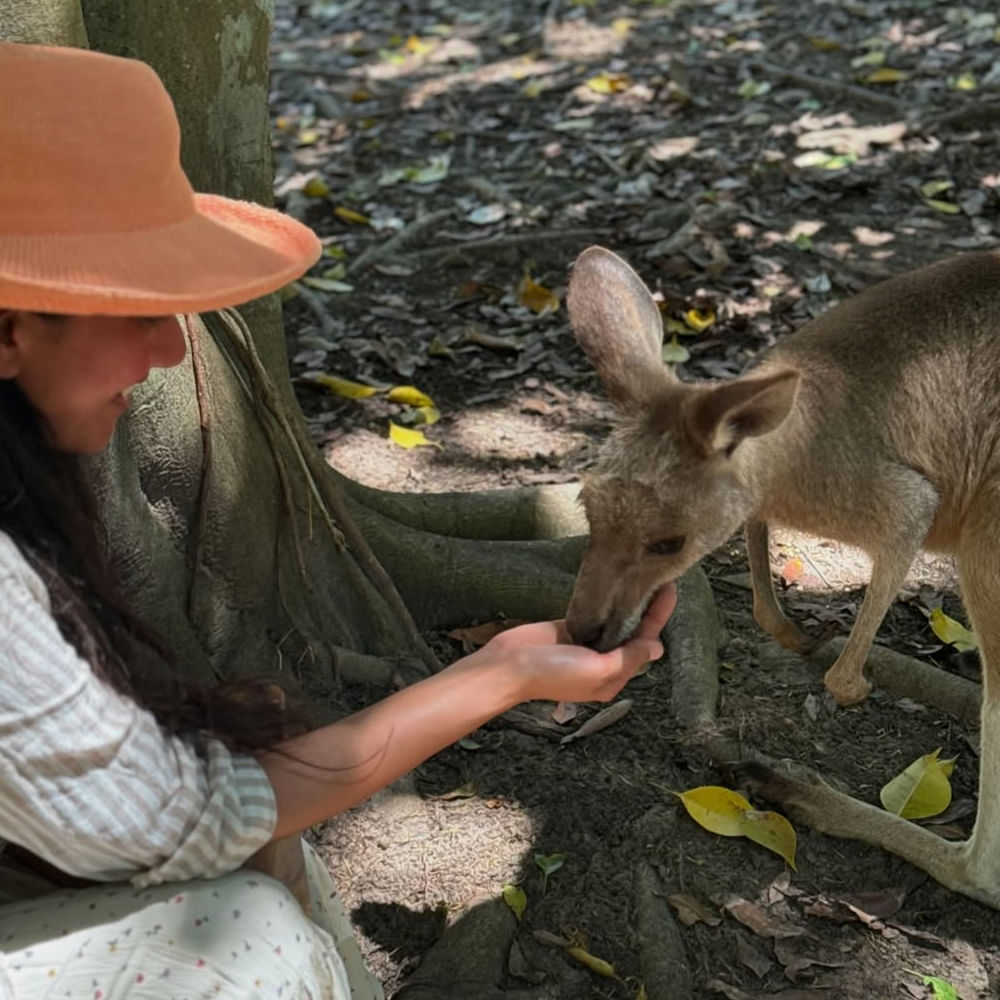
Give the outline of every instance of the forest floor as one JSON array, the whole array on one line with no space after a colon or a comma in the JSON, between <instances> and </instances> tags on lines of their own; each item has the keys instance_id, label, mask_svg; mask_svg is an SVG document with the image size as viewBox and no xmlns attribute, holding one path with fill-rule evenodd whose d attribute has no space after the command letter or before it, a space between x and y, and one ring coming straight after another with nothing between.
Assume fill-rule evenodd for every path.
<instances>
[{"instance_id":1,"label":"forest floor","mask_svg":"<svg viewBox=\"0 0 1000 1000\"><path fill-rule=\"evenodd\" d=\"M808 319L882 278L951 254L1000 244L1000 25L993 2L677 2L404 0L279 3L272 59L276 201L322 235L328 254L285 307L289 354L303 412L332 465L369 485L400 491L470 490L575 481L592 463L614 415L569 328L563 301L575 254L595 242L624 255L661 299L671 360L682 379L725 378ZM469 928L509 882L525 890L528 906L517 928L501 903L484 925L499 949L498 984L549 998L635 1000L643 987L635 926L640 867L651 866L674 899L695 997L876 1000L935 996L923 975L940 976L965 1000L1000 996L1000 919L993 910L945 890L903 861L876 849L798 829L797 870L749 840L712 836L689 819L671 792L724 781L710 761L671 730L669 660L629 685L632 710L613 727L567 745L496 722L434 758L405 782L318 831L317 839L345 895L370 962L391 993L416 968L447 925ZM955 720L908 698L876 692L862 705L836 710L814 669L760 667L742 544L736 539L705 562L725 631L718 724L726 735L773 756L804 761L866 801L913 760L936 748L956 759L953 805L934 829L951 839L966 836L975 811L978 737ZM784 531L771 544L784 604L805 627L851 628L868 575L867 557L840 545ZM879 642L949 669L966 669L928 628L927 612L936 605L961 618L951 563L922 557L879 632ZM604 978L538 940L537 931L581 935L591 953L614 964L617 978ZM440 997L479 996L452 964L443 966ZM335 376L379 389L360 399L338 394L316 376ZM435 408L388 400L387 387L415 385ZM422 432L429 444L408 448L389 438L389 425ZM444 658L461 656L463 637L430 636ZM535 858L559 854L564 862L545 880ZM481 963L481 945L467 944L470 981ZM345 706L377 693L344 692Z\"/></svg>"}]
</instances>

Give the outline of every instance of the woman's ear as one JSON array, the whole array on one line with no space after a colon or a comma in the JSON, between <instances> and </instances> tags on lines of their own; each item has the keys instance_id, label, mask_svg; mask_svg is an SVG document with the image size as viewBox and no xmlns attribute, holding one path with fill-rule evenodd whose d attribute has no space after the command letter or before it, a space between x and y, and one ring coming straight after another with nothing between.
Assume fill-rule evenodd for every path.
<instances>
[{"instance_id":1,"label":"woman's ear","mask_svg":"<svg viewBox=\"0 0 1000 1000\"><path fill-rule=\"evenodd\" d=\"M0 309L0 379L11 379L17 376L20 370L20 354L15 331L21 315L17 311Z\"/></svg>"}]
</instances>

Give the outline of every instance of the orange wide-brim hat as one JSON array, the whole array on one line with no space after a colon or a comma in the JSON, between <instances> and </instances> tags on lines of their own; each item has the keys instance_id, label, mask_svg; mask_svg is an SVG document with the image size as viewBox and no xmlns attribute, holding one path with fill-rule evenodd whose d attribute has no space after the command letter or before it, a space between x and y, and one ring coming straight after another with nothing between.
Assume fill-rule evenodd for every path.
<instances>
[{"instance_id":1,"label":"orange wide-brim hat","mask_svg":"<svg viewBox=\"0 0 1000 1000\"><path fill-rule=\"evenodd\" d=\"M235 305L274 291L300 276L318 257L322 249L311 229L278 212L255 204L194 192L181 167L179 129L172 101L154 71L141 62L82 50L0 42L0 308L69 314L148 316L207 311Z\"/></svg>"}]
</instances>

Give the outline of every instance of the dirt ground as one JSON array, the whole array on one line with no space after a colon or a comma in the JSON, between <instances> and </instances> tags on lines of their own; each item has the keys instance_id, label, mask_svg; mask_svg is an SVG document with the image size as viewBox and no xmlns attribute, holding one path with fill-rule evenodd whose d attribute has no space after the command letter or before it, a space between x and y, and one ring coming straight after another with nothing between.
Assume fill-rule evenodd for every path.
<instances>
[{"instance_id":1,"label":"dirt ground","mask_svg":"<svg viewBox=\"0 0 1000 1000\"><path fill-rule=\"evenodd\" d=\"M277 201L321 233L329 254L286 308L289 352L303 410L332 465L369 485L400 491L472 490L576 480L592 462L613 415L568 328L562 300L569 266L580 249L597 242L625 255L662 298L686 379L732 375L790 330L876 279L961 250L997 246L1000 235L1000 30L992 2L679 2L388 0L377 5L348 0L278 5L272 93ZM485 967L501 989L570 1000L640 997L649 913L674 893L695 897L702 920L677 924L691 974L691 997L800 999L931 998L924 974L946 979L964 1000L1000 996L1000 918L995 911L945 890L891 854L798 829L797 871L755 843L711 835L689 819L671 792L725 782L725 775L672 727L670 658L628 686L632 710L614 726L571 744L505 716L442 753L375 800L315 832L344 894L369 960L391 994L423 961L431 997L486 996L471 984ZM953 806L935 827L944 837L963 838L975 815L977 734L912 699L877 692L863 705L835 710L814 667L762 668L741 542L736 540L705 562L727 639L721 653L719 729L745 747L805 762L866 801L912 760L936 748L956 759ZM772 557L786 604L807 627L850 628L867 574L865 558L838 545L787 532L774 539ZM969 671L930 631L925 612L936 603L961 616L949 562L922 558L880 631L879 642L950 669ZM432 398L441 419L426 424L427 407L329 393L315 376L331 375L375 386L414 385ZM581 935L591 953L614 964L617 978L602 977L537 939L535 931ZM487 941L466 937L465 964L433 965L433 946L484 920ZM528 904L520 924L493 903L508 882L523 888ZM389 421L423 431L433 445L406 449L388 439ZM347 711L384 693L349 689L338 696ZM462 655L459 639L429 636L444 659ZM566 856L545 884L534 857ZM525 709L546 724L553 705Z\"/></svg>"}]
</instances>

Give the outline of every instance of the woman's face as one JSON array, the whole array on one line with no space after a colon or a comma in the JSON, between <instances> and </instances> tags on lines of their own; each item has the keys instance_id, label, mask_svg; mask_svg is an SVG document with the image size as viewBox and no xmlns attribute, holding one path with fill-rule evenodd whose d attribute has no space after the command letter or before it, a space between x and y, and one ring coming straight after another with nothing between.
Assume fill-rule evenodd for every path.
<instances>
[{"instance_id":1,"label":"woman's face","mask_svg":"<svg viewBox=\"0 0 1000 1000\"><path fill-rule=\"evenodd\" d=\"M119 417L128 409L131 388L145 380L152 368L175 366L185 357L186 340L175 316L147 318L92 316L56 316L18 311L0 312L0 378L12 378L48 426L53 446L63 451L84 454L100 452L107 446Z\"/></svg>"}]
</instances>

